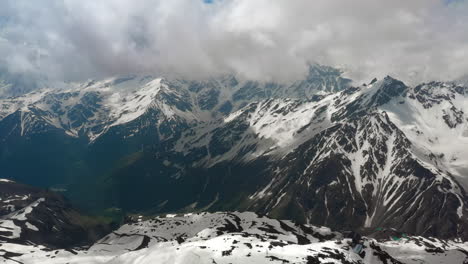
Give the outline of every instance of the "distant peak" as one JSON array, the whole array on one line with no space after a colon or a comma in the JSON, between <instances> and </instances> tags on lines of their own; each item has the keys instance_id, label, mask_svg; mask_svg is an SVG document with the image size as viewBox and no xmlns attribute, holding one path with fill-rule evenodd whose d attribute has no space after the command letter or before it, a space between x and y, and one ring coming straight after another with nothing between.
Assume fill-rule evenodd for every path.
<instances>
[{"instance_id":1,"label":"distant peak","mask_svg":"<svg viewBox=\"0 0 468 264\"><path fill-rule=\"evenodd\" d=\"M393 81L391 82L396 81L402 82L400 81L397 79L396 79L389 75L388 75L382 80L389 82L387 81Z\"/></svg>"}]
</instances>

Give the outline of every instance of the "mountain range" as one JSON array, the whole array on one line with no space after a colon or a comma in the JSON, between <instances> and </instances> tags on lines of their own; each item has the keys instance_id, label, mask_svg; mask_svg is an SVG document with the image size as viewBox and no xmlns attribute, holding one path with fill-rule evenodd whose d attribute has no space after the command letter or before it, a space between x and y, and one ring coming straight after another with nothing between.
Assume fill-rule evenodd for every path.
<instances>
[{"instance_id":1,"label":"mountain range","mask_svg":"<svg viewBox=\"0 0 468 264\"><path fill-rule=\"evenodd\" d=\"M457 82L430 82L411 86L389 76L360 85L353 84L336 69L314 65L304 80L284 84L244 80L231 76L195 81L145 76L132 76L71 84L61 89L43 89L13 97L3 97L0 101L0 163L2 177L61 192L80 208L94 212L111 208L147 215L209 211L249 211L277 219L288 219L304 225L326 226L339 231L354 230L369 236L377 229L393 229L409 235L464 240L468 238L467 190L468 186L468 87Z\"/></svg>"}]
</instances>

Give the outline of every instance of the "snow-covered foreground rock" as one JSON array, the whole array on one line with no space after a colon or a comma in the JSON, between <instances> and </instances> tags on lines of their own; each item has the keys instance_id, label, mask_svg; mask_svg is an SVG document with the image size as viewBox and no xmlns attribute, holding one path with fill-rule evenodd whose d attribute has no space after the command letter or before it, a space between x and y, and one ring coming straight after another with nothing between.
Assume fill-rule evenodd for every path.
<instances>
[{"instance_id":1,"label":"snow-covered foreground rock","mask_svg":"<svg viewBox=\"0 0 468 264\"><path fill-rule=\"evenodd\" d=\"M81 215L61 196L45 190L21 184L5 179L0 179L0 259L1 263L18 263L10 259L19 256L28 249L28 253L34 255L35 252L44 252L53 248L69 248L88 245L112 230L107 225L92 221L88 218ZM33 258L31 263L48 263L46 262L36 262Z\"/></svg>"},{"instance_id":2,"label":"snow-covered foreground rock","mask_svg":"<svg viewBox=\"0 0 468 264\"><path fill-rule=\"evenodd\" d=\"M88 248L62 249L54 249L31 243L22 244L14 243L1 243L0 248L2 263L116 263L152 264L187 263L341 263L464 263L468 260L468 244L459 242L430 239L419 237L398 237L399 241L393 241L390 236L383 238L361 238L353 233L344 234L332 231L328 228L305 225L296 225L289 221L278 221L247 212L243 213L203 213L179 215L169 215L153 218L133 217L129 222ZM383 231L377 236L386 236ZM355 249L362 246L362 250Z\"/></svg>"}]
</instances>

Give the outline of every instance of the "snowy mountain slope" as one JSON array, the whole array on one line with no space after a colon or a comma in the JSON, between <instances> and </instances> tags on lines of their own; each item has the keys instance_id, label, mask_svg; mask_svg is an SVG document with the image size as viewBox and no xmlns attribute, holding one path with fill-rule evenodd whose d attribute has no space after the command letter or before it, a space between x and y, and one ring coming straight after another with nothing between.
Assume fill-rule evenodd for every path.
<instances>
[{"instance_id":1,"label":"snowy mountain slope","mask_svg":"<svg viewBox=\"0 0 468 264\"><path fill-rule=\"evenodd\" d=\"M468 118L465 113L468 111L467 88L462 86L448 83L441 83L434 82L418 86L410 90L402 105L394 101L385 106L383 110L387 111L393 122L404 131L404 132L413 143L434 162L449 173L455 175L465 188L467 187L466 174L468 170L465 160L468 158L468 151L467 147L468 141Z\"/></svg>"},{"instance_id":2,"label":"snowy mountain slope","mask_svg":"<svg viewBox=\"0 0 468 264\"><path fill-rule=\"evenodd\" d=\"M402 132L397 129L385 115L373 114L359 120L334 126L317 135L278 162L273 163L271 183L251 196L253 208L263 207L262 212L282 215L292 208L299 207L302 213L299 217L307 222L325 224L336 228L342 226L350 228L362 227L366 228L393 227L405 232L443 237L457 237L466 231L466 198L464 190L449 175L441 173L438 169L419 160L411 151L411 145Z\"/></svg>"},{"instance_id":3,"label":"snowy mountain slope","mask_svg":"<svg viewBox=\"0 0 468 264\"><path fill-rule=\"evenodd\" d=\"M11 98L0 99L0 120L16 112L25 113L26 117L21 119L22 133L27 132L30 124L38 122L63 130L70 136L86 136L92 141L112 127L128 123L142 116L149 110L156 109L162 113L165 119L177 117L191 121L212 119L213 115L229 113L253 101L271 97L288 98L308 98L320 92L332 92L346 88L350 81L341 77L340 72L334 69L322 66L311 66L310 73L305 80L287 84L262 83L258 82L238 80L232 76L204 81L192 81L133 76L83 83L73 83L64 88L56 90L48 89L37 91Z\"/></svg>"},{"instance_id":4,"label":"snowy mountain slope","mask_svg":"<svg viewBox=\"0 0 468 264\"><path fill-rule=\"evenodd\" d=\"M68 89L39 92L1 101L6 116L0 121L0 162L4 175L10 175L21 181L42 186L65 185L84 182L83 175L91 179L102 173L122 158L146 147L157 145L161 141L174 137L198 118L183 92L171 89L161 79L128 77L80 84ZM36 171L40 171L43 178L33 177Z\"/></svg>"},{"instance_id":5,"label":"snowy mountain slope","mask_svg":"<svg viewBox=\"0 0 468 264\"><path fill-rule=\"evenodd\" d=\"M36 129L28 129L34 122L40 122L64 131L68 135L75 137L83 135L92 140L112 127L131 122L144 114L150 109L157 109L164 114L166 118L171 118L176 111L182 115L184 111L180 109L171 101L167 105L167 98L173 97L173 99L182 96L175 91L171 91L160 79L144 78L138 79L133 77L124 79L114 79L105 81L79 85L68 90L51 90L29 94L16 98L2 100L4 111L1 112L4 117L20 112L21 117L22 135L31 130L35 133L41 132ZM192 118L188 113L187 118Z\"/></svg>"},{"instance_id":6,"label":"snowy mountain slope","mask_svg":"<svg viewBox=\"0 0 468 264\"><path fill-rule=\"evenodd\" d=\"M253 103L225 118L223 122L216 124L211 133L204 130L200 133L189 133L188 137L180 140L178 149L187 152L188 146L202 147L206 140L202 141L199 137L215 136L223 131L231 132L234 125L244 128L242 132L248 131L254 134L237 138L243 145L232 148L239 150L248 148L250 137L254 137L254 143L265 141L270 141L270 143L255 150L251 156L256 157L265 153L288 152L320 132L344 120L365 115L377 107L386 103L392 93L401 94L406 87L402 82L387 77L384 81L373 84L369 87L349 88L344 91L324 96L318 96L310 101L303 101L295 99L271 99ZM230 135L224 137L224 141L231 140ZM398 89L393 92L393 85L397 85ZM249 155L243 155L245 159L250 159ZM237 144L236 140L232 140L232 144ZM230 150L232 157L235 150Z\"/></svg>"},{"instance_id":7,"label":"snowy mountain slope","mask_svg":"<svg viewBox=\"0 0 468 264\"><path fill-rule=\"evenodd\" d=\"M390 231L382 231L379 239L362 237L352 232L345 235L331 230L325 227L317 227L306 225L297 225L289 221L274 220L251 213L236 213L203 213L179 215L168 215L164 217L148 218L135 216L125 225L101 239L89 248L82 248L50 250L42 245L24 245L12 243L1 243L0 248L5 263L91 263L254 263L361 263L365 264L386 263L464 263L468 257L465 243L419 237L410 237ZM356 244L362 244L362 251L354 251ZM389 234L393 236L397 240L392 240Z\"/></svg>"},{"instance_id":8,"label":"snowy mountain slope","mask_svg":"<svg viewBox=\"0 0 468 264\"><path fill-rule=\"evenodd\" d=\"M223 131L231 131L234 126L241 127L241 132L252 131L255 143L266 141L271 143L259 150L252 152L253 157L267 153L271 154L276 152L293 151L296 147L317 134L337 124L353 119L357 119L374 112L381 113L385 112L396 125L417 146L415 151L419 153L419 148L431 149L435 139L453 139L455 135L463 143L451 146L444 142L437 145L445 146L448 151L463 152L465 144L466 120L463 115L467 99L461 92L465 88L459 87L459 91L451 96L457 96L457 107L452 106L452 102L447 102L451 105L447 109L423 110L415 109L413 91L422 89L407 87L400 81L388 77L383 80L361 87L348 89L342 92L322 97L317 101L306 102L288 99L284 100L269 100L253 103L225 118L223 122L216 124L214 128L201 130L201 133L190 133L178 142L177 150L187 152L188 147L202 147L210 144L208 139ZM430 131L437 134L425 139L427 146L420 146L420 140L414 140L415 129L409 126L414 123L421 128L416 134L429 129L429 124L437 125L437 129ZM230 140L232 135L226 135L223 140L230 141L234 144L240 143L248 145L248 136ZM245 149L245 146L235 146L236 149ZM431 153L424 153L425 156L432 156ZM437 96L430 93L426 97ZM247 159L252 158L248 155L243 156ZM419 157L426 161L425 157Z\"/></svg>"},{"instance_id":9,"label":"snowy mountain slope","mask_svg":"<svg viewBox=\"0 0 468 264\"><path fill-rule=\"evenodd\" d=\"M438 154L435 139L415 140L424 130L433 133L427 126L429 122L442 127L437 135L439 142L447 142L463 135L465 118L462 110L467 100L463 92L465 88L449 84L437 84L451 88L441 95L443 88L434 91L424 85L412 88L397 80L388 77L380 81L375 80L371 84L349 89L310 101L272 99L250 104L225 118L222 122L211 124L185 134L176 144L175 153L179 153L195 167L204 169L198 173L208 175L226 173L235 178L249 179L255 191L240 198L212 196L212 209L226 208L222 204L236 204L230 209L241 208L315 224L328 225L334 228L353 228L372 229L378 227L393 227L406 232L447 238L452 237L467 237L466 192L466 176L452 172L459 168L441 159L448 154ZM211 176L206 176L207 185L203 187L202 193L211 188L221 195L232 182L226 179L219 182L222 186L215 186ZM448 149L463 154L468 145L462 141L457 141L458 146ZM237 173L249 171L243 178L241 174L233 175L232 168L240 168ZM413 109L427 101L435 103L417 110ZM181 166L180 161L174 160L168 166ZM189 168L185 177L194 177ZM415 124L421 127L414 130Z\"/></svg>"}]
</instances>

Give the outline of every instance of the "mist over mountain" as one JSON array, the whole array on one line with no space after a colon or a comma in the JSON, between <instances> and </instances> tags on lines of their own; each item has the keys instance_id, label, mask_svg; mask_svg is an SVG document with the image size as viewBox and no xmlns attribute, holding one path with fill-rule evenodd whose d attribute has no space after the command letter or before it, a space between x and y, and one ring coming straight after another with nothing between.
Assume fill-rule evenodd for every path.
<instances>
[{"instance_id":1,"label":"mist over mountain","mask_svg":"<svg viewBox=\"0 0 468 264\"><path fill-rule=\"evenodd\" d=\"M465 75L468 68L467 59L466 13L468 6L466 1L452 1L430 0L378 2L368 0L350 1L308 1L280 2L237 0L194 1L190 0L139 0L135 1L109 0L94 2L49 0L38 2L23 0L7 0L2 2L0 13L0 61L10 74L29 76L42 76L51 81L81 81L128 74L173 75L185 79L201 79L226 74L234 74L246 79L281 82L302 79L307 73L309 63L317 63L345 70L347 76L359 84L375 77L382 78L388 74L411 84L435 80L451 81Z\"/></svg>"}]
</instances>

